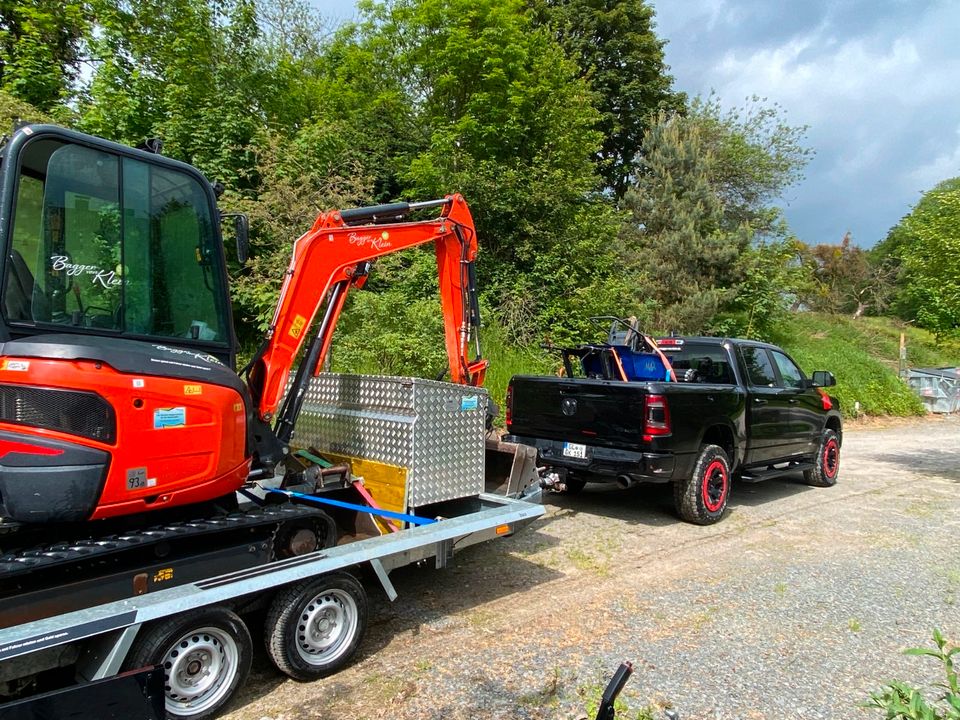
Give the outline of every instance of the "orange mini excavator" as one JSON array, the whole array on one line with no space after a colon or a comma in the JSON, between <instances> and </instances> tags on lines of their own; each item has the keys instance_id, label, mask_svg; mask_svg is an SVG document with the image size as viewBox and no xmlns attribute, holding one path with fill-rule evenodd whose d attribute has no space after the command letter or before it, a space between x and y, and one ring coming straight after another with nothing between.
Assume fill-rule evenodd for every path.
<instances>
[{"instance_id":1,"label":"orange mini excavator","mask_svg":"<svg viewBox=\"0 0 960 720\"><path fill-rule=\"evenodd\" d=\"M364 284L374 258L429 242L435 246L450 376L454 382L482 385L487 361L469 358L478 322L473 268L478 243L469 209L462 197L325 212L296 242L275 313L260 349L245 369L235 373L236 349L220 223L228 218L236 225L239 255L246 255L246 217L220 214L214 187L197 169L147 150L135 149L53 126L21 126L3 147L0 186L0 240L4 245L0 315L0 546L12 531L61 524L90 528L94 521L128 518L127 527L145 527L168 510L228 498L253 478L270 476L287 452L309 380L321 369L349 289ZM409 219L410 212L432 209L439 213L430 219ZM288 391L289 376L301 349L305 352Z\"/></svg>"}]
</instances>

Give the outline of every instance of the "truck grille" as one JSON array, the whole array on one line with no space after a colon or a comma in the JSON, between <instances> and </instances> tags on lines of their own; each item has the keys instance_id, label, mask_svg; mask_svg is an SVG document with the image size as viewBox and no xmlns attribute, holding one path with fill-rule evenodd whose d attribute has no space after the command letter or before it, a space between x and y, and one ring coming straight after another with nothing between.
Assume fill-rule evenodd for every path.
<instances>
[{"instance_id":1,"label":"truck grille","mask_svg":"<svg viewBox=\"0 0 960 720\"><path fill-rule=\"evenodd\" d=\"M116 422L113 408L105 399L95 393L78 391L0 384L0 421L63 432L110 444L116 440Z\"/></svg>"}]
</instances>

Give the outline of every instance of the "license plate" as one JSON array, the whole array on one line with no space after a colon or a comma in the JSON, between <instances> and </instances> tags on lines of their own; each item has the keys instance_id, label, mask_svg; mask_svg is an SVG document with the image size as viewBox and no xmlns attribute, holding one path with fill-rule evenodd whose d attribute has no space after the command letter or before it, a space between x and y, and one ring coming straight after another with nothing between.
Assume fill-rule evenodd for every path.
<instances>
[{"instance_id":1,"label":"license plate","mask_svg":"<svg viewBox=\"0 0 960 720\"><path fill-rule=\"evenodd\" d=\"M565 442L563 446L562 454L565 456L582 459L586 459L587 455L586 452L587 450L584 444L571 443Z\"/></svg>"}]
</instances>

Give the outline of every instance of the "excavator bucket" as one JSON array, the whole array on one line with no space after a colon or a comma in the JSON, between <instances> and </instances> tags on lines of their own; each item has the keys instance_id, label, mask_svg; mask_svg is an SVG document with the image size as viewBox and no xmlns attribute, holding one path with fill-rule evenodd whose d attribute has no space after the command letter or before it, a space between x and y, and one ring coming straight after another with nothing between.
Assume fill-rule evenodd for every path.
<instances>
[{"instance_id":1,"label":"excavator bucket","mask_svg":"<svg viewBox=\"0 0 960 720\"><path fill-rule=\"evenodd\" d=\"M519 497L539 487L540 478L537 469L537 451L534 447L504 442L492 434L487 437L485 444L485 488L487 492L514 497Z\"/></svg>"}]
</instances>

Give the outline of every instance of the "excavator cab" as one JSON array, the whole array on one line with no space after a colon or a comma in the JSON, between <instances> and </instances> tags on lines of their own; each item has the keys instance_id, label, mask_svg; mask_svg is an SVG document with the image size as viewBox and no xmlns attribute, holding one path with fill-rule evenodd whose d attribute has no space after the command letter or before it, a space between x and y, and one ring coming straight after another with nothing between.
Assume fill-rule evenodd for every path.
<instances>
[{"instance_id":1,"label":"excavator cab","mask_svg":"<svg viewBox=\"0 0 960 720\"><path fill-rule=\"evenodd\" d=\"M129 514L200 501L232 492L248 476L250 457L246 432L249 407L247 390L233 369L236 352L218 213L212 186L196 169L161 156L51 126L35 125L20 128L4 146L0 171L0 241L3 245L0 285L0 522L74 522Z\"/></svg>"},{"instance_id":2,"label":"excavator cab","mask_svg":"<svg viewBox=\"0 0 960 720\"><path fill-rule=\"evenodd\" d=\"M235 347L218 213L211 184L193 168L156 154L122 146L51 126L28 126L20 129L3 150L2 169L3 240L2 326L3 340L49 333L133 339L172 344L204 351L233 366Z\"/></svg>"}]
</instances>

